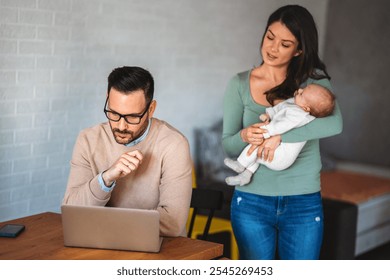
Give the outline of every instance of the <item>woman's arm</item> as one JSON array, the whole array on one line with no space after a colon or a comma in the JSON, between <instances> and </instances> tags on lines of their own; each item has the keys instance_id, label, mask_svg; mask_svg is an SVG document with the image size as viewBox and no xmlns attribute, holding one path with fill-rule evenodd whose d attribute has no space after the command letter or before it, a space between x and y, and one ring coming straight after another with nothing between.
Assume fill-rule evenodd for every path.
<instances>
[{"instance_id":1,"label":"woman's arm","mask_svg":"<svg viewBox=\"0 0 390 280\"><path fill-rule=\"evenodd\" d=\"M238 156L248 143L257 146L263 142L263 134L266 129L259 128L266 123L256 123L244 128L243 127L244 104L241 85L242 86L243 82L240 77L240 75L237 75L230 80L227 88L224 100L224 108L223 127L222 144L228 156L234 157Z\"/></svg>"},{"instance_id":2,"label":"woman's arm","mask_svg":"<svg viewBox=\"0 0 390 280\"><path fill-rule=\"evenodd\" d=\"M242 123L243 123L244 104L239 93L240 89L240 85L239 76L235 75L229 82L225 93L223 109L223 125L222 144L224 149L228 156L235 157L239 155L242 150L248 144L243 141L241 137L240 132L243 127Z\"/></svg>"}]
</instances>

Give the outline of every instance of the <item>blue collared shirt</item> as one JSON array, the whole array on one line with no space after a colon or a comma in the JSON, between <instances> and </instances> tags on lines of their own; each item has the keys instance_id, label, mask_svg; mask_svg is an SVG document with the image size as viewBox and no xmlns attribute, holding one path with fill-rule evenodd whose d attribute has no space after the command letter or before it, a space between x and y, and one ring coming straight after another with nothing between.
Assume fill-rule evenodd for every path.
<instances>
[{"instance_id":1,"label":"blue collared shirt","mask_svg":"<svg viewBox=\"0 0 390 280\"><path fill-rule=\"evenodd\" d=\"M148 125L145 131L140 137L129 143L124 146L128 147L131 147L136 145L144 140L148 134L151 126L152 120L151 118L148 123ZM114 188L116 184L116 182L113 182L111 186L107 187L104 183L102 176L103 171L98 176L98 181L100 185L102 190L105 192L111 192Z\"/></svg>"}]
</instances>

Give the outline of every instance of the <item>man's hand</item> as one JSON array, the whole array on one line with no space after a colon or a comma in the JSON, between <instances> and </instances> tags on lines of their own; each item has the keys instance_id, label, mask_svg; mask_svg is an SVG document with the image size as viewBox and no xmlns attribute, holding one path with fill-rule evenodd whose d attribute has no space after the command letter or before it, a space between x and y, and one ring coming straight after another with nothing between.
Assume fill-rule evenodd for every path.
<instances>
[{"instance_id":1,"label":"man's hand","mask_svg":"<svg viewBox=\"0 0 390 280\"><path fill-rule=\"evenodd\" d=\"M102 177L105 185L107 186L111 186L113 182L121 178L126 176L137 169L142 162L143 156L141 152L137 150L133 151L122 154L120 158L108 169L102 173Z\"/></svg>"}]
</instances>

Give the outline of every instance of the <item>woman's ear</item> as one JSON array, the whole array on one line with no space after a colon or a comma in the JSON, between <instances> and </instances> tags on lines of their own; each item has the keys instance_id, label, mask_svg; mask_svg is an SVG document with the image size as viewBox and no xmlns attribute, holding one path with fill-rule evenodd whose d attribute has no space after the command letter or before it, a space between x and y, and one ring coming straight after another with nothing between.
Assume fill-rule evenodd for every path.
<instances>
[{"instance_id":1,"label":"woman's ear","mask_svg":"<svg viewBox=\"0 0 390 280\"><path fill-rule=\"evenodd\" d=\"M295 57L300 55L302 52L302 50L298 50L294 55Z\"/></svg>"}]
</instances>

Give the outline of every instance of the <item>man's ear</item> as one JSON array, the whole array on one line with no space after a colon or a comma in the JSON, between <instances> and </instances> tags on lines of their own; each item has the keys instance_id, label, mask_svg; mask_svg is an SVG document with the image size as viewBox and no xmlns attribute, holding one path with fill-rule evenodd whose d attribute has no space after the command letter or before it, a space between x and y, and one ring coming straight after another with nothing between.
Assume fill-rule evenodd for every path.
<instances>
[{"instance_id":1,"label":"man's ear","mask_svg":"<svg viewBox=\"0 0 390 280\"><path fill-rule=\"evenodd\" d=\"M151 119L152 118L155 111L157 105L157 101L156 100L152 100L150 105L149 108L149 119Z\"/></svg>"}]
</instances>

